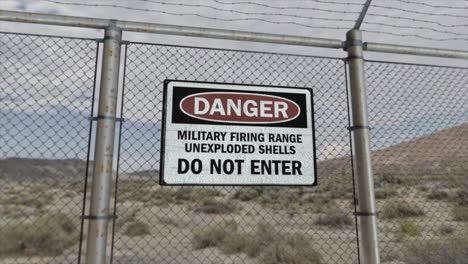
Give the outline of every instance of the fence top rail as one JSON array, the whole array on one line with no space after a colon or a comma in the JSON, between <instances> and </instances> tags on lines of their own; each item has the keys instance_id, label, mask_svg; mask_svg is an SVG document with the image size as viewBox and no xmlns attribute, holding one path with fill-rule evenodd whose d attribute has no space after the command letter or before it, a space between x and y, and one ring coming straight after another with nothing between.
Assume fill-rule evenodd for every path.
<instances>
[{"instance_id":1,"label":"fence top rail","mask_svg":"<svg viewBox=\"0 0 468 264\"><path fill-rule=\"evenodd\" d=\"M302 46L341 49L347 48L345 42L337 39L331 39L289 35L263 33L243 31L220 29L197 27L129 21L72 16L70 16L1 10L0 10L0 21L42 24L47 25L78 27L86 28L105 29L111 26L116 26L125 31L171 35L232 40ZM411 46L405 46L365 42L363 46L364 50L368 51L410 55L440 57L460 59L468 59L468 51Z\"/></svg>"},{"instance_id":2,"label":"fence top rail","mask_svg":"<svg viewBox=\"0 0 468 264\"><path fill-rule=\"evenodd\" d=\"M2 35L12 35L28 37L38 37L53 38L58 39L75 40L79 40L97 42L102 42L102 38L90 38L82 37L64 36L47 34L43 34L27 33L16 32L0 31L1 36Z\"/></svg>"},{"instance_id":3,"label":"fence top rail","mask_svg":"<svg viewBox=\"0 0 468 264\"><path fill-rule=\"evenodd\" d=\"M221 48L201 46L189 45L166 44L164 43L140 42L138 41L124 41L123 44L130 45L160 46L163 47L184 48L188 49L207 50L222 51L231 52L249 53L254 54L262 54L276 56L282 56L301 57L328 60L343 61L347 58L339 57L326 56L308 55L295 53L279 52L260 51L252 50L235 49L227 48Z\"/></svg>"},{"instance_id":4,"label":"fence top rail","mask_svg":"<svg viewBox=\"0 0 468 264\"><path fill-rule=\"evenodd\" d=\"M125 31L149 33L185 36L245 41L292 45L342 49L343 47L342 41L334 39L316 38L311 37L287 35L263 33L231 30L184 26L128 21L104 19L57 15L0 10L0 21L18 22L62 26L90 28L104 29L110 26L116 26Z\"/></svg>"},{"instance_id":5,"label":"fence top rail","mask_svg":"<svg viewBox=\"0 0 468 264\"><path fill-rule=\"evenodd\" d=\"M387 44L376 43L366 42L363 48L367 51L387 53L393 53L413 55L420 56L425 56L440 57L462 59L468 59L468 51L447 49L431 48L412 46L406 46Z\"/></svg>"}]
</instances>

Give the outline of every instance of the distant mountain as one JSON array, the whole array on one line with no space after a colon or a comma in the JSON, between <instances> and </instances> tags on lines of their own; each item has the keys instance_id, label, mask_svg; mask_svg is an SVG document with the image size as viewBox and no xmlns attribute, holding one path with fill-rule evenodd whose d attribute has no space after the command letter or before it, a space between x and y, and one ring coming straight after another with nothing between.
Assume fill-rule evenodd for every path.
<instances>
[{"instance_id":1,"label":"distant mountain","mask_svg":"<svg viewBox=\"0 0 468 264\"><path fill-rule=\"evenodd\" d=\"M406 142L401 143L384 149L378 150L373 152L373 163L376 171L383 170L399 170L406 173L412 173L413 175L430 174L468 174L468 124L464 124L459 126L438 131L428 135Z\"/></svg>"},{"instance_id":2,"label":"distant mountain","mask_svg":"<svg viewBox=\"0 0 468 264\"><path fill-rule=\"evenodd\" d=\"M6 159L0 159L0 179L16 180L20 181L25 180L38 180L46 178L55 179L84 179L86 167L86 161L78 159L51 160L45 159L35 159L13 158L8 158Z\"/></svg>"},{"instance_id":3,"label":"distant mountain","mask_svg":"<svg viewBox=\"0 0 468 264\"><path fill-rule=\"evenodd\" d=\"M435 175L444 175L459 176L468 174L468 124L464 124L456 127L436 131L428 135L385 148L383 149L372 151L373 168L375 176L384 174L399 175L424 176ZM319 182L327 179L333 180L335 176L345 175L349 175L351 171L351 162L349 157L342 157L340 158L321 161L317 163L319 178Z\"/></svg>"},{"instance_id":4,"label":"distant mountain","mask_svg":"<svg viewBox=\"0 0 468 264\"><path fill-rule=\"evenodd\" d=\"M373 164L375 174L382 174L390 172L396 174L428 175L441 174L461 175L468 174L468 123L460 126L437 131L431 134L392 146L384 149L373 151ZM60 179L78 179L85 176L86 161L77 159L52 160L42 159L6 158L0 160L0 179L19 180L30 180L47 178ZM336 159L317 162L319 177L324 177L340 175L349 175L351 169L349 156ZM130 173L121 173L121 177L131 179L151 178L158 179L159 171L155 170L143 170Z\"/></svg>"}]
</instances>

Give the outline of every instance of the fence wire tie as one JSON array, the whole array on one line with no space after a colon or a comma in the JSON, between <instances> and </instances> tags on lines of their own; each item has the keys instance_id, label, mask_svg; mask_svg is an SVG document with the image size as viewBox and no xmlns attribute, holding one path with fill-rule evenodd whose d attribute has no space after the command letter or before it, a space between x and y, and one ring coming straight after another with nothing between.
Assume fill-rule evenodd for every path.
<instances>
[{"instance_id":1,"label":"fence wire tie","mask_svg":"<svg viewBox=\"0 0 468 264\"><path fill-rule=\"evenodd\" d=\"M347 51L348 48L354 46L363 46L364 44L362 40L349 40L342 42L342 46L343 50Z\"/></svg>"},{"instance_id":2,"label":"fence wire tie","mask_svg":"<svg viewBox=\"0 0 468 264\"><path fill-rule=\"evenodd\" d=\"M125 122L125 119L123 118L119 118L111 116L102 115L98 116L91 116L87 118L92 121L103 120L107 119L109 120L113 120L117 122Z\"/></svg>"},{"instance_id":3,"label":"fence wire tie","mask_svg":"<svg viewBox=\"0 0 468 264\"><path fill-rule=\"evenodd\" d=\"M353 126L347 127L348 130L353 131L359 129L363 129L372 130L372 127L365 125L367 126L357 125L355 126Z\"/></svg>"},{"instance_id":4,"label":"fence wire tie","mask_svg":"<svg viewBox=\"0 0 468 264\"><path fill-rule=\"evenodd\" d=\"M354 213L353 214L353 215L358 216L374 216L378 215L374 212L356 212Z\"/></svg>"},{"instance_id":5,"label":"fence wire tie","mask_svg":"<svg viewBox=\"0 0 468 264\"><path fill-rule=\"evenodd\" d=\"M98 216L88 215L84 215L80 217L82 218L80 219L91 220L109 220L116 219L117 217L117 215L106 215Z\"/></svg>"}]
</instances>

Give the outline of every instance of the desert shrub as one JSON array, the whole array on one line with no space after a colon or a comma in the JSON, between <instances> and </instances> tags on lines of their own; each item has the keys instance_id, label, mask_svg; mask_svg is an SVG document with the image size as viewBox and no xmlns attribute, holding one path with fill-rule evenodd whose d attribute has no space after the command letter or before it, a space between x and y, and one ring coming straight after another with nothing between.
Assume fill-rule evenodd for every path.
<instances>
[{"instance_id":1,"label":"desert shrub","mask_svg":"<svg viewBox=\"0 0 468 264\"><path fill-rule=\"evenodd\" d=\"M291 208L291 205L299 205L301 198L304 193L303 188L286 188L281 189L278 187L243 187L238 189L233 198L238 200L245 201L254 201L266 207L279 210L287 209Z\"/></svg>"},{"instance_id":2,"label":"desert shrub","mask_svg":"<svg viewBox=\"0 0 468 264\"><path fill-rule=\"evenodd\" d=\"M379 178L380 178L380 182L383 184L400 185L404 183L404 181L401 176L398 175L392 172L385 172L381 174Z\"/></svg>"},{"instance_id":3,"label":"desert shrub","mask_svg":"<svg viewBox=\"0 0 468 264\"><path fill-rule=\"evenodd\" d=\"M43 213L42 209L36 210L36 209L24 206L12 205L4 205L0 207L0 215L3 217L7 218L16 219L33 216L36 215Z\"/></svg>"},{"instance_id":4,"label":"desert shrub","mask_svg":"<svg viewBox=\"0 0 468 264\"><path fill-rule=\"evenodd\" d=\"M455 229L453 226L447 225L442 225L439 229L439 233L443 235L449 235L454 233Z\"/></svg>"},{"instance_id":5,"label":"desert shrub","mask_svg":"<svg viewBox=\"0 0 468 264\"><path fill-rule=\"evenodd\" d=\"M150 230L148 225L142 221L136 220L136 221L128 223L124 231L124 235L132 237L137 236L142 236L150 234Z\"/></svg>"},{"instance_id":6,"label":"desert shrub","mask_svg":"<svg viewBox=\"0 0 468 264\"><path fill-rule=\"evenodd\" d=\"M258 223L256 231L254 237L255 237L254 244L246 250L246 254L251 257L255 257L259 255L263 250L269 246L270 246L271 242L274 241L278 240L279 234L270 224L263 222L259 222L261 223Z\"/></svg>"},{"instance_id":7,"label":"desert shrub","mask_svg":"<svg viewBox=\"0 0 468 264\"><path fill-rule=\"evenodd\" d=\"M262 191L262 189L258 187L240 187L236 192L233 197L235 199L237 199L243 201L249 201L253 200L257 198L261 195Z\"/></svg>"},{"instance_id":8,"label":"desert shrub","mask_svg":"<svg viewBox=\"0 0 468 264\"><path fill-rule=\"evenodd\" d=\"M403 234L414 237L414 236L418 236L421 232L421 227L414 222L412 221L406 221L400 224L400 229Z\"/></svg>"},{"instance_id":9,"label":"desert shrub","mask_svg":"<svg viewBox=\"0 0 468 264\"><path fill-rule=\"evenodd\" d=\"M444 241L422 241L407 243L405 246L405 263L410 264L448 264L446 263L455 264L466 264L468 257L468 238L452 238Z\"/></svg>"},{"instance_id":10,"label":"desert shrub","mask_svg":"<svg viewBox=\"0 0 468 264\"><path fill-rule=\"evenodd\" d=\"M30 207L37 209L41 209L48 204L52 203L54 196L49 193L41 193L25 191L26 192L21 192L13 193L5 197L0 200L0 204L7 205L13 205L18 206L18 205Z\"/></svg>"},{"instance_id":11,"label":"desert shrub","mask_svg":"<svg viewBox=\"0 0 468 264\"><path fill-rule=\"evenodd\" d=\"M125 212L122 217L117 218L116 222L116 226L118 229L127 223L133 222L136 221L137 214L138 214L141 209L141 208L136 207L132 209L129 209L131 210Z\"/></svg>"},{"instance_id":12,"label":"desert shrub","mask_svg":"<svg viewBox=\"0 0 468 264\"><path fill-rule=\"evenodd\" d=\"M382 218L388 219L401 218L412 217L416 217L425 215L424 210L415 205L408 204L403 202L394 201L393 203L385 207L384 208L382 214L381 213Z\"/></svg>"},{"instance_id":13,"label":"desert shrub","mask_svg":"<svg viewBox=\"0 0 468 264\"><path fill-rule=\"evenodd\" d=\"M396 196L398 195L398 191L396 189L392 188L380 188L375 191L375 198L378 199L385 199Z\"/></svg>"},{"instance_id":14,"label":"desert shrub","mask_svg":"<svg viewBox=\"0 0 468 264\"><path fill-rule=\"evenodd\" d=\"M291 234L279 232L272 226L266 223L259 223L255 234L249 245L244 252L251 257L258 257L260 263L270 264L295 263L301 264L303 263L318 264L322 263L321 256L312 246L309 239L300 234Z\"/></svg>"},{"instance_id":15,"label":"desert shrub","mask_svg":"<svg viewBox=\"0 0 468 264\"><path fill-rule=\"evenodd\" d=\"M333 209L329 209L319 216L319 217L315 222L315 224L339 228L342 227L352 225L353 221L353 219L347 214L339 210Z\"/></svg>"},{"instance_id":16,"label":"desert shrub","mask_svg":"<svg viewBox=\"0 0 468 264\"><path fill-rule=\"evenodd\" d=\"M195 202L203 202L207 200L211 200L214 199L214 198L222 195L221 192L215 189L191 189L192 191L190 197L190 201ZM182 190L183 190L183 188L179 189Z\"/></svg>"},{"instance_id":17,"label":"desert shrub","mask_svg":"<svg viewBox=\"0 0 468 264\"><path fill-rule=\"evenodd\" d=\"M180 222L179 222L174 218L168 217L164 217L165 216L161 217L157 217L160 223L164 225L169 226L179 227L181 226Z\"/></svg>"},{"instance_id":18,"label":"desert shrub","mask_svg":"<svg viewBox=\"0 0 468 264\"><path fill-rule=\"evenodd\" d=\"M238 225L233 221L226 221L221 223L212 225L201 229L196 229L193 233L192 241L192 245L194 249L201 249L209 247L213 247L220 246L222 241L228 236L232 236L237 231Z\"/></svg>"},{"instance_id":19,"label":"desert shrub","mask_svg":"<svg viewBox=\"0 0 468 264\"><path fill-rule=\"evenodd\" d=\"M319 264L323 263L320 254L313 248L309 239L302 235L298 234L279 234L276 240L273 241L260 253L259 258L260 262L264 264L288 264L292 263L297 264Z\"/></svg>"},{"instance_id":20,"label":"desert shrub","mask_svg":"<svg viewBox=\"0 0 468 264\"><path fill-rule=\"evenodd\" d=\"M212 199L217 196L220 196L221 194L218 190L210 189L198 189L186 187L176 188L178 189L162 187L151 191L150 195L146 195L146 198L141 201L159 206L167 206L171 204L183 204L189 202L201 202Z\"/></svg>"},{"instance_id":21,"label":"desert shrub","mask_svg":"<svg viewBox=\"0 0 468 264\"><path fill-rule=\"evenodd\" d=\"M468 207L468 190L460 190L456 192L456 195L455 200L456 204L460 206L464 206Z\"/></svg>"},{"instance_id":22,"label":"desert shrub","mask_svg":"<svg viewBox=\"0 0 468 264\"><path fill-rule=\"evenodd\" d=\"M7 224L0 226L0 255L57 255L62 253L77 241L77 236L76 227L71 218L61 213L56 213L44 216L31 223L21 223Z\"/></svg>"},{"instance_id":23,"label":"desert shrub","mask_svg":"<svg viewBox=\"0 0 468 264\"><path fill-rule=\"evenodd\" d=\"M452 216L455 221L464 222L468 222L468 207L457 206L452 208Z\"/></svg>"},{"instance_id":24,"label":"desert shrub","mask_svg":"<svg viewBox=\"0 0 468 264\"><path fill-rule=\"evenodd\" d=\"M246 252L256 247L256 244L254 238L247 234L229 233L231 234L226 235L222 241L221 240L220 247L221 251L225 254L236 254L242 252Z\"/></svg>"},{"instance_id":25,"label":"desert shrub","mask_svg":"<svg viewBox=\"0 0 468 264\"><path fill-rule=\"evenodd\" d=\"M237 224L231 221L227 221L220 224L202 229L196 230L192 240L192 244L195 249L201 249L209 247L219 247L224 254L229 254L244 253L251 257L258 257L259 263L270 264L322 264L321 255L313 248L309 238L308 240L304 235L282 233L275 230L271 225L260 222L254 235L237 233Z\"/></svg>"},{"instance_id":26,"label":"desert shrub","mask_svg":"<svg viewBox=\"0 0 468 264\"><path fill-rule=\"evenodd\" d=\"M443 200L447 198L448 198L448 193L446 191L440 190L432 190L427 196L428 199L433 200Z\"/></svg>"},{"instance_id":27,"label":"desert shrub","mask_svg":"<svg viewBox=\"0 0 468 264\"><path fill-rule=\"evenodd\" d=\"M238 206L231 201L219 201L212 199L208 200L202 201L202 205L194 210L194 212L198 213L213 214L230 214L236 211Z\"/></svg>"}]
</instances>

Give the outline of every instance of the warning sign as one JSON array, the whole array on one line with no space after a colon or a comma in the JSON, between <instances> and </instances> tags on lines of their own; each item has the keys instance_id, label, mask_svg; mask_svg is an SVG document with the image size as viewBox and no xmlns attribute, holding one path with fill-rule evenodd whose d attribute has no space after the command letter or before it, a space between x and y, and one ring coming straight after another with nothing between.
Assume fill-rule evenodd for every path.
<instances>
[{"instance_id":1,"label":"warning sign","mask_svg":"<svg viewBox=\"0 0 468 264\"><path fill-rule=\"evenodd\" d=\"M164 103L163 115L160 177L162 185L316 185L316 168L312 89L248 85L166 80L164 87Z\"/></svg>"}]
</instances>

